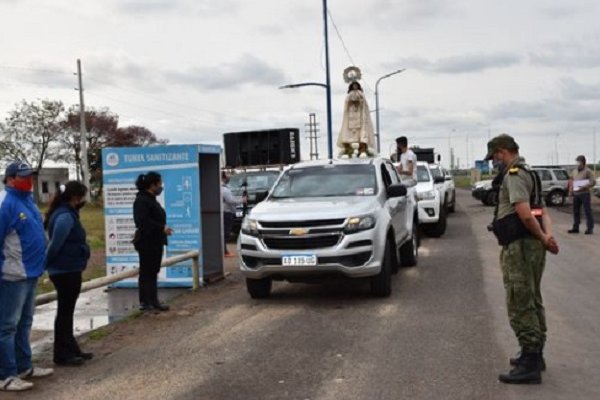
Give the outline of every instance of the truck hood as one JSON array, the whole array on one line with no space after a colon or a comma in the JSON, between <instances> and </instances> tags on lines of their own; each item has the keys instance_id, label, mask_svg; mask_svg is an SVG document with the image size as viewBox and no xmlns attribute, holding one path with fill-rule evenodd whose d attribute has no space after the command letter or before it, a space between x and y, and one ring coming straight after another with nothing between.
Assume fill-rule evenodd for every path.
<instances>
[{"instance_id":1,"label":"truck hood","mask_svg":"<svg viewBox=\"0 0 600 400\"><path fill-rule=\"evenodd\" d=\"M308 198L278 199L270 199L262 202L255 206L249 214L250 218L257 219L263 221L294 221L328 219L339 219L368 214L380 208L377 196L350 196L346 197Z\"/></svg>"},{"instance_id":2,"label":"truck hood","mask_svg":"<svg viewBox=\"0 0 600 400\"><path fill-rule=\"evenodd\" d=\"M433 190L434 189L434 185L433 181L428 181L424 182L418 182L416 186L416 189L417 193L421 193Z\"/></svg>"}]
</instances>

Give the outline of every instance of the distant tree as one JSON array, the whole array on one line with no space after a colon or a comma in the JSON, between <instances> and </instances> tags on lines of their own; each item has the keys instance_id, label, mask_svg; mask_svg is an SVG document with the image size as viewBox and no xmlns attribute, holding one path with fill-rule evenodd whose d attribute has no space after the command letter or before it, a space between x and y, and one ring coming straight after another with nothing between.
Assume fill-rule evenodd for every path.
<instances>
[{"instance_id":1,"label":"distant tree","mask_svg":"<svg viewBox=\"0 0 600 400\"><path fill-rule=\"evenodd\" d=\"M119 117L107 108L100 109L90 109L85 112L86 133L88 152L88 160L90 175L90 183L101 188L102 176L102 169L101 152L104 147L123 147L144 146L169 143L167 139L160 139L147 128L139 126L118 127ZM80 116L78 107L74 106L69 109L64 124L64 134L61 140L62 151L61 156L63 161L76 164L79 177L81 169L80 122Z\"/></svg>"},{"instance_id":2,"label":"distant tree","mask_svg":"<svg viewBox=\"0 0 600 400\"><path fill-rule=\"evenodd\" d=\"M87 144L88 150L88 163L90 163L90 157L103 147L105 147L110 138L115 135L118 128L118 116L108 110L107 107L102 109L90 109L85 112L85 119ZM65 129L61 138L61 156L62 160L76 166L76 172L78 179L81 177L81 146L80 123L80 114L77 106L71 106L68 112L64 124Z\"/></svg>"},{"instance_id":3,"label":"distant tree","mask_svg":"<svg viewBox=\"0 0 600 400\"><path fill-rule=\"evenodd\" d=\"M63 130L64 110L63 102L50 100L41 100L30 102L22 100L9 114L4 123L0 124L0 154L5 162L17 159L26 162L39 172L47 160L60 160L60 139ZM39 199L39 195L36 183L34 192L37 201Z\"/></svg>"}]
</instances>

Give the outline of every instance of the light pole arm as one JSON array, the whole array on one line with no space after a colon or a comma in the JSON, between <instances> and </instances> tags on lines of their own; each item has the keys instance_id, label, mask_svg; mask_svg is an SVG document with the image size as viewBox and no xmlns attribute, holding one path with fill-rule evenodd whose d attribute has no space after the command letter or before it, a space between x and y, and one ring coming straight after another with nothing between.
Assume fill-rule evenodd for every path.
<instances>
[{"instance_id":1,"label":"light pole arm","mask_svg":"<svg viewBox=\"0 0 600 400\"><path fill-rule=\"evenodd\" d=\"M279 87L279 89L283 89L296 88L307 86L317 86L325 88L329 87L327 85L323 83L313 82L304 82L306 83L292 84L284 85Z\"/></svg>"},{"instance_id":2,"label":"light pole arm","mask_svg":"<svg viewBox=\"0 0 600 400\"><path fill-rule=\"evenodd\" d=\"M388 78L394 75L405 71L404 68L392 72L382 76L376 81L375 88L376 110L375 109L376 114L377 146L377 151L380 152L380 134L379 111L379 92L378 87L381 80Z\"/></svg>"}]
</instances>

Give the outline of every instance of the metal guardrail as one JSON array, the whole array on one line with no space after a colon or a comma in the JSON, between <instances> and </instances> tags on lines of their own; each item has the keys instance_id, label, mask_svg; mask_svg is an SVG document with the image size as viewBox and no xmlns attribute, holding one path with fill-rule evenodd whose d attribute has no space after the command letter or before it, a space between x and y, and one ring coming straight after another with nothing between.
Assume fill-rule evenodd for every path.
<instances>
[{"instance_id":1,"label":"metal guardrail","mask_svg":"<svg viewBox=\"0 0 600 400\"><path fill-rule=\"evenodd\" d=\"M161 264L161 268L173 266L181 262L191 259L192 261L192 290L196 290L200 288L200 272L199 251L191 251L186 253L165 259ZM138 268L133 270L127 271L104 277L94 279L83 283L81 288L81 292L84 292L111 284L119 281L137 276L139 272ZM56 292L50 292L36 296L36 306L46 304L56 300L57 296Z\"/></svg>"}]
</instances>

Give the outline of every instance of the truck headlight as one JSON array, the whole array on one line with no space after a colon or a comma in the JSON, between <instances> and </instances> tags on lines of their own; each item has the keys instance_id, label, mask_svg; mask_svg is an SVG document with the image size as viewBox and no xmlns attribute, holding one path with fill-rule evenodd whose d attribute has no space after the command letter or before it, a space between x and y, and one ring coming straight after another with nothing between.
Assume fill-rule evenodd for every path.
<instances>
[{"instance_id":1,"label":"truck headlight","mask_svg":"<svg viewBox=\"0 0 600 400\"><path fill-rule=\"evenodd\" d=\"M375 225L376 221L373 216L364 216L362 217L353 217L349 218L344 230L345 233L353 233L364 230L372 229Z\"/></svg>"},{"instance_id":2,"label":"truck headlight","mask_svg":"<svg viewBox=\"0 0 600 400\"><path fill-rule=\"evenodd\" d=\"M431 191L422 192L417 194L417 198L420 200L430 200L435 198L435 190L429 190Z\"/></svg>"},{"instance_id":3,"label":"truck headlight","mask_svg":"<svg viewBox=\"0 0 600 400\"><path fill-rule=\"evenodd\" d=\"M243 233L249 235L254 236L258 236L258 224L256 220L245 217L242 223L241 229Z\"/></svg>"}]
</instances>

